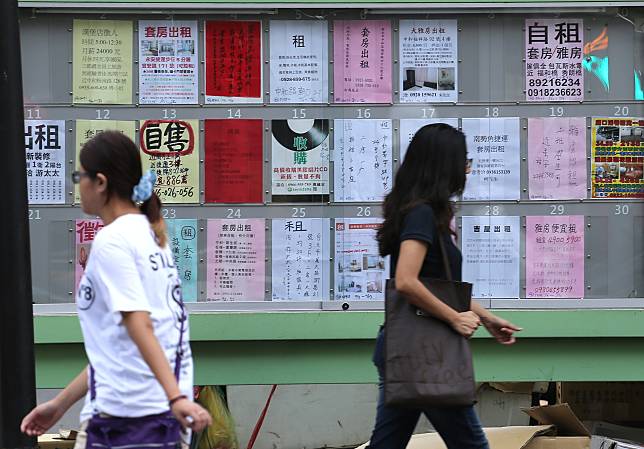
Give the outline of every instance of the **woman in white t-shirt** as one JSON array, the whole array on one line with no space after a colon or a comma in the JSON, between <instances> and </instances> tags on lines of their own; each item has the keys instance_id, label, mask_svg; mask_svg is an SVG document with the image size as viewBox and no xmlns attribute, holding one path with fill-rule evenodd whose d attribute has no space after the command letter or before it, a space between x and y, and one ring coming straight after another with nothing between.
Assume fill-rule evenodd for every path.
<instances>
[{"instance_id":1,"label":"woman in white t-shirt","mask_svg":"<svg viewBox=\"0 0 644 449\"><path fill-rule=\"evenodd\" d=\"M160 214L161 202L153 190L156 177L150 170L142 176L142 165L137 146L120 132L108 131L99 134L85 144L80 153L80 171L73 173L73 182L79 184L83 212L90 215L98 215L106 226L96 235L85 271L78 288L76 300L89 365L62 391L53 399L38 406L23 419L21 430L29 435L41 435L56 423L69 408L81 398L87 397L81 415L81 422L85 422L93 416L139 418L171 412L184 429L201 430L211 423L211 417L205 409L192 401L193 366L188 336L188 322L182 299L180 282L165 232L165 225ZM76 447L80 449L83 445L80 440Z\"/></svg>"}]
</instances>

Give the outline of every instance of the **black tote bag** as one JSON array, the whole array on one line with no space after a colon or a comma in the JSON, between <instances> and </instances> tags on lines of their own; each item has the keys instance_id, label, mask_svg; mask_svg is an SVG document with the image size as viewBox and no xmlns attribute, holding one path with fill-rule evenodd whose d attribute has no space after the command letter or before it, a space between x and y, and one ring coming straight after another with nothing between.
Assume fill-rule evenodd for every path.
<instances>
[{"instance_id":1,"label":"black tote bag","mask_svg":"<svg viewBox=\"0 0 644 449\"><path fill-rule=\"evenodd\" d=\"M470 406L476 402L476 393L471 352L468 339L455 332L445 321L434 318L410 303L405 296L396 290L394 280L388 280L386 288L385 311L385 405L390 406L420 408L427 406ZM452 281L451 271L448 263L442 236L438 236L446 273L449 280L420 278L426 288L438 298L458 312L470 311L472 284Z\"/></svg>"}]
</instances>

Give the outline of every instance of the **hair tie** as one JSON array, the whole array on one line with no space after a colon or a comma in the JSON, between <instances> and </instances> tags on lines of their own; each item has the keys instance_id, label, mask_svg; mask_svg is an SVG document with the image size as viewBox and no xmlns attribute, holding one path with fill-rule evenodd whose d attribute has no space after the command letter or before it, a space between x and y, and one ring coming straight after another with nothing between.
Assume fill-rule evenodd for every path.
<instances>
[{"instance_id":1,"label":"hair tie","mask_svg":"<svg viewBox=\"0 0 644 449\"><path fill-rule=\"evenodd\" d=\"M156 180L156 174L153 170L149 170L144 173L139 182L136 186L134 186L132 195L131 199L139 205L146 201L152 196L153 190Z\"/></svg>"}]
</instances>

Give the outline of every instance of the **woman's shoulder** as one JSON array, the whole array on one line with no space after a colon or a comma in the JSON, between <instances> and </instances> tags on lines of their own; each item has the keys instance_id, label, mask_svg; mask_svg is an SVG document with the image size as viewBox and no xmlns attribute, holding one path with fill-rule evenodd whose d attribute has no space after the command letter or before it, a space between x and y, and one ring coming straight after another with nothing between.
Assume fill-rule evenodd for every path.
<instances>
[{"instance_id":1,"label":"woman's shoulder","mask_svg":"<svg viewBox=\"0 0 644 449\"><path fill-rule=\"evenodd\" d=\"M417 219L425 221L429 221L434 222L435 218L434 212L432 206L427 203L418 203L410 208L406 215L406 219L410 220Z\"/></svg>"},{"instance_id":2,"label":"woman's shoulder","mask_svg":"<svg viewBox=\"0 0 644 449\"><path fill-rule=\"evenodd\" d=\"M97 235L92 245L92 251L104 246L116 246L125 249L129 247L135 248L146 241L146 236L149 232L149 224L145 215L132 214L121 217L103 228Z\"/></svg>"}]
</instances>

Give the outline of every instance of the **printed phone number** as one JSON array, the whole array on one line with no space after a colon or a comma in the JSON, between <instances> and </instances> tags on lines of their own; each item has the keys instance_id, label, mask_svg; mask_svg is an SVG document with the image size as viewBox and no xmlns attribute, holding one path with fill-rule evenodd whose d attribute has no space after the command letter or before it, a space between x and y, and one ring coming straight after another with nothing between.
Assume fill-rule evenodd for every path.
<instances>
[{"instance_id":1,"label":"printed phone number","mask_svg":"<svg viewBox=\"0 0 644 449\"><path fill-rule=\"evenodd\" d=\"M313 78L309 77L281 77L280 80L282 82L311 82Z\"/></svg>"},{"instance_id":2,"label":"printed phone number","mask_svg":"<svg viewBox=\"0 0 644 449\"><path fill-rule=\"evenodd\" d=\"M580 79L565 79L555 78L545 79L537 78L535 79L533 78L529 80L529 87L567 87L580 86Z\"/></svg>"},{"instance_id":3,"label":"printed phone number","mask_svg":"<svg viewBox=\"0 0 644 449\"><path fill-rule=\"evenodd\" d=\"M528 89L528 96L533 97L548 97L571 96L581 96L582 92L581 88L561 89L563 88L551 88L539 89L535 88L533 89Z\"/></svg>"}]
</instances>

